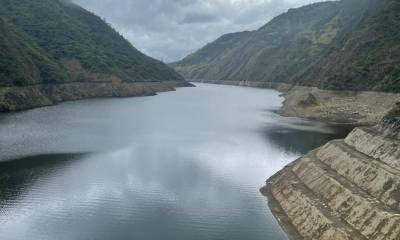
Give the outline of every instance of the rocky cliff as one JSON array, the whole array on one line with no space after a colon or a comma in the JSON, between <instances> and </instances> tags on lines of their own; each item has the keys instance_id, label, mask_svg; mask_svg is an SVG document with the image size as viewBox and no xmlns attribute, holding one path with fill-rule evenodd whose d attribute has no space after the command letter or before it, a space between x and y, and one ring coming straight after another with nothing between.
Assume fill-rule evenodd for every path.
<instances>
[{"instance_id":1,"label":"rocky cliff","mask_svg":"<svg viewBox=\"0 0 400 240\"><path fill-rule=\"evenodd\" d=\"M400 118L387 118L374 127L360 127L355 129L346 139L333 141L309 153L286 167L268 180L262 191L268 198L270 207L280 223L292 239L335 240L367 239L376 240L400 240Z\"/></svg>"}]
</instances>

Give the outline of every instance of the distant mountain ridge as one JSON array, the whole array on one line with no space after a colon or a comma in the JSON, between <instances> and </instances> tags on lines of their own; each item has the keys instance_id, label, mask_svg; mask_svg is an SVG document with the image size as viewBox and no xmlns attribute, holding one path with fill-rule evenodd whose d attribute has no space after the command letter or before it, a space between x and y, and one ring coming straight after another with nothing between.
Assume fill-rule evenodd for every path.
<instances>
[{"instance_id":1,"label":"distant mountain ridge","mask_svg":"<svg viewBox=\"0 0 400 240\"><path fill-rule=\"evenodd\" d=\"M183 81L182 77L171 68L159 61L146 56L136 49L116 31L100 18L69 1L61 0L0 0L0 15L1 19L0 26L0 53L2 57L0 64L0 86L23 86L41 83L59 83L83 81L107 81L138 82L174 80Z\"/></svg>"},{"instance_id":2,"label":"distant mountain ridge","mask_svg":"<svg viewBox=\"0 0 400 240\"><path fill-rule=\"evenodd\" d=\"M400 31L396 30L400 25L400 2L395 0L342 0L317 3L290 10L274 19L256 31L229 34L223 36L201 49L178 62L171 64L176 70L190 80L260 81L265 82L280 82L300 85L315 86L325 89L370 90L400 92Z\"/></svg>"}]
</instances>

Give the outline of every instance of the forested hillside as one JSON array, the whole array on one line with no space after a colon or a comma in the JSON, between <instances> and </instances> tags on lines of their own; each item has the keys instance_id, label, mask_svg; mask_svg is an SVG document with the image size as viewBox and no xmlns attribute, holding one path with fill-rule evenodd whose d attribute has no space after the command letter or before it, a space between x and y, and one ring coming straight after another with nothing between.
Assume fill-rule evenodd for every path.
<instances>
[{"instance_id":1,"label":"forested hillside","mask_svg":"<svg viewBox=\"0 0 400 240\"><path fill-rule=\"evenodd\" d=\"M178 80L184 79L172 69L161 62L146 56L136 49L116 31L100 18L69 1L53 0L0 0L0 48L1 59L0 66L0 85L6 86L21 85L29 85L39 83L58 83L82 81L115 81L132 82Z\"/></svg>"},{"instance_id":2,"label":"forested hillside","mask_svg":"<svg viewBox=\"0 0 400 240\"><path fill-rule=\"evenodd\" d=\"M0 17L0 85L14 85L18 86L41 83L61 82L67 80L67 74L60 64L55 61L47 54L35 44L27 39L28 37L19 31L12 25L7 23L2 19Z\"/></svg>"}]
</instances>

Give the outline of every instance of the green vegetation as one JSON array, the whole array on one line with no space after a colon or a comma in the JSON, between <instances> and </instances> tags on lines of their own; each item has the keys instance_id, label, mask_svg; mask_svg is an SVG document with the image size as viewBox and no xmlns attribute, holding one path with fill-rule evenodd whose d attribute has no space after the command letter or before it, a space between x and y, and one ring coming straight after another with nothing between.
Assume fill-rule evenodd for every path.
<instances>
[{"instance_id":1,"label":"green vegetation","mask_svg":"<svg viewBox=\"0 0 400 240\"><path fill-rule=\"evenodd\" d=\"M53 83L58 82L96 80L96 76L111 77L130 82L142 81L184 80L181 76L163 63L159 61L146 56L134 48L131 44L100 18L67 0L21 0L17 2L13 0L0 0L0 15L2 19L0 23L0 85L26 85L40 83Z\"/></svg>"},{"instance_id":2,"label":"green vegetation","mask_svg":"<svg viewBox=\"0 0 400 240\"><path fill-rule=\"evenodd\" d=\"M395 92L400 92L399 68L400 64L400 32L398 28L400 24L400 2L396 0L344 0L318 3L291 10L275 18L257 31L231 34L224 36L182 60L171 65L188 79L214 80L283 82L304 85L317 86L321 88L332 89L373 90ZM231 41L225 41L228 36Z\"/></svg>"},{"instance_id":3,"label":"green vegetation","mask_svg":"<svg viewBox=\"0 0 400 240\"><path fill-rule=\"evenodd\" d=\"M398 66L397 66L388 74L386 75L385 80L385 84L384 86L386 91L399 92L400 92L400 67Z\"/></svg>"},{"instance_id":4,"label":"green vegetation","mask_svg":"<svg viewBox=\"0 0 400 240\"><path fill-rule=\"evenodd\" d=\"M15 85L19 86L31 84L36 84L41 82L45 83L60 82L67 80L67 75L64 69L36 46L30 42L26 40L26 36L14 28L13 25L8 24L0 18L0 85Z\"/></svg>"}]
</instances>

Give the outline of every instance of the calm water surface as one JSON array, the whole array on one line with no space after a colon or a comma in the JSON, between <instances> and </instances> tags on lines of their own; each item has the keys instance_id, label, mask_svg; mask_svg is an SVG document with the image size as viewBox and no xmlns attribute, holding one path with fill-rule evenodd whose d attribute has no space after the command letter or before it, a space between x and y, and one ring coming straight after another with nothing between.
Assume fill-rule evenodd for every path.
<instances>
[{"instance_id":1,"label":"calm water surface","mask_svg":"<svg viewBox=\"0 0 400 240\"><path fill-rule=\"evenodd\" d=\"M268 177L303 153L332 139L343 137L348 131L318 123L276 116L273 112L281 105L282 99L277 91L269 90L200 84L197 88L186 88L152 97L117 99L99 99L65 103L60 105L16 113L0 115L0 160L13 160L0 164L0 239L5 240L97 240L124 239L155 240L193 240L197 239L220 240L252 240L265 239L278 240L286 238L269 211L265 198L260 195L259 189Z\"/></svg>"}]
</instances>

